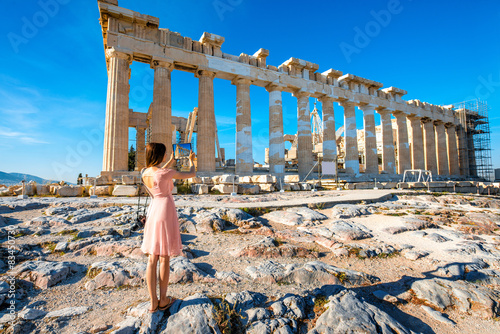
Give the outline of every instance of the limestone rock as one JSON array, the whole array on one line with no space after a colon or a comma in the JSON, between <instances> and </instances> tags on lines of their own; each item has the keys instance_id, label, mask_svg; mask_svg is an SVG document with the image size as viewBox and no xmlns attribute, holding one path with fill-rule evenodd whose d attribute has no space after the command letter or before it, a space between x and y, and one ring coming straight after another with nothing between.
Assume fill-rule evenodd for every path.
<instances>
[{"instance_id":1,"label":"limestone rock","mask_svg":"<svg viewBox=\"0 0 500 334\"><path fill-rule=\"evenodd\" d=\"M265 237L265 238L240 250L235 252L234 255L238 257L271 258L281 258L285 257L292 258L298 257L313 258L317 258L320 256L317 252L309 250L305 248L287 244L283 245L278 245L274 238L270 237Z\"/></svg>"},{"instance_id":2,"label":"limestone rock","mask_svg":"<svg viewBox=\"0 0 500 334\"><path fill-rule=\"evenodd\" d=\"M323 214L313 210L306 207L295 207L293 208L287 208L286 211L293 212L301 216L303 222L308 222L319 221L324 220L329 218L327 216Z\"/></svg>"},{"instance_id":3,"label":"limestone rock","mask_svg":"<svg viewBox=\"0 0 500 334\"><path fill-rule=\"evenodd\" d=\"M225 229L225 221L215 214L207 211L205 211L195 215L194 219L196 222L196 228L197 232L202 232L209 233L220 232Z\"/></svg>"},{"instance_id":4,"label":"limestone rock","mask_svg":"<svg viewBox=\"0 0 500 334\"><path fill-rule=\"evenodd\" d=\"M110 332L110 334L135 334L139 328L141 323L140 319L135 317L127 316L126 319L116 325L117 329Z\"/></svg>"},{"instance_id":5,"label":"limestone rock","mask_svg":"<svg viewBox=\"0 0 500 334\"><path fill-rule=\"evenodd\" d=\"M316 320L316 326L308 334L335 333L375 333L390 334L394 333L403 334L410 334L414 332L407 329L386 313L374 306L358 299L353 291L345 290L330 298L330 302L324 306L328 309Z\"/></svg>"},{"instance_id":6,"label":"limestone rock","mask_svg":"<svg viewBox=\"0 0 500 334\"><path fill-rule=\"evenodd\" d=\"M22 279L26 279L34 283L38 287L42 289L46 289L66 279L70 274L78 271L78 265L73 262L38 261L27 261L20 264L13 269L12 274Z\"/></svg>"},{"instance_id":7,"label":"limestone rock","mask_svg":"<svg viewBox=\"0 0 500 334\"><path fill-rule=\"evenodd\" d=\"M263 184L259 184L260 192L272 192L276 190L274 185L269 183L261 183Z\"/></svg>"},{"instance_id":8,"label":"limestone rock","mask_svg":"<svg viewBox=\"0 0 500 334\"><path fill-rule=\"evenodd\" d=\"M204 282L214 282L218 280L204 271L198 267L188 259L181 256L170 259L170 268L171 270L169 282L172 283Z\"/></svg>"},{"instance_id":9,"label":"limestone rock","mask_svg":"<svg viewBox=\"0 0 500 334\"><path fill-rule=\"evenodd\" d=\"M191 190L193 194L200 194L198 195L204 194L208 194L209 190L209 189L208 185L202 184L195 184L191 185Z\"/></svg>"},{"instance_id":10,"label":"limestone rock","mask_svg":"<svg viewBox=\"0 0 500 334\"><path fill-rule=\"evenodd\" d=\"M371 206L363 205L341 204L333 207L330 212L330 217L334 218L343 219L357 217L364 215L368 215L372 213L375 209Z\"/></svg>"},{"instance_id":11,"label":"limestone rock","mask_svg":"<svg viewBox=\"0 0 500 334\"><path fill-rule=\"evenodd\" d=\"M119 287L124 285L137 286L142 284L147 265L145 262L137 262L130 259L122 259L122 260L110 262L111 261L101 261L93 263L89 268L87 275L91 280L85 284L86 290L92 290L104 287Z\"/></svg>"},{"instance_id":12,"label":"limestone rock","mask_svg":"<svg viewBox=\"0 0 500 334\"><path fill-rule=\"evenodd\" d=\"M103 196L108 196L112 194L115 187L106 185L104 186L98 186L90 188L89 193L90 195Z\"/></svg>"},{"instance_id":13,"label":"limestone rock","mask_svg":"<svg viewBox=\"0 0 500 334\"><path fill-rule=\"evenodd\" d=\"M262 306L266 302L267 298L266 296L260 293L246 290L241 292L235 293L230 293L226 295L225 299L231 307L235 309L239 312L244 311L251 308Z\"/></svg>"},{"instance_id":14,"label":"limestone rock","mask_svg":"<svg viewBox=\"0 0 500 334\"><path fill-rule=\"evenodd\" d=\"M497 317L500 313L500 292L492 290L463 281L454 281L438 278L432 279L426 279L418 280L412 283L411 287L417 298L422 300L438 309L442 310L454 306L461 312L475 315L480 317L489 319L493 317Z\"/></svg>"},{"instance_id":15,"label":"limestone rock","mask_svg":"<svg viewBox=\"0 0 500 334\"><path fill-rule=\"evenodd\" d=\"M251 177L252 181L252 183L261 184L267 184L265 183L271 184L276 182L276 177L271 175L255 175Z\"/></svg>"},{"instance_id":16,"label":"limestone rock","mask_svg":"<svg viewBox=\"0 0 500 334\"><path fill-rule=\"evenodd\" d=\"M281 282L284 283L309 284L314 284L318 285L327 284L358 285L371 284L380 280L376 277L356 271L342 269L326 264L320 261L315 261L302 264L292 264L284 265L270 260L262 262L259 266L248 266L245 270L253 280L275 283Z\"/></svg>"},{"instance_id":17,"label":"limestone rock","mask_svg":"<svg viewBox=\"0 0 500 334\"><path fill-rule=\"evenodd\" d=\"M230 194L237 191L238 187L236 184L234 187L234 189L232 184L218 184L212 187L212 191L216 190L222 194Z\"/></svg>"},{"instance_id":18,"label":"limestone rock","mask_svg":"<svg viewBox=\"0 0 500 334\"><path fill-rule=\"evenodd\" d=\"M438 321L442 322L449 325L455 325L455 323L451 320L447 318L440 312L434 310L428 306L423 305L420 307L433 318Z\"/></svg>"},{"instance_id":19,"label":"limestone rock","mask_svg":"<svg viewBox=\"0 0 500 334\"><path fill-rule=\"evenodd\" d=\"M166 329L160 334L179 333L193 334L198 333L214 333L219 334L221 333L213 317L214 311L213 305L209 298L202 294L198 293L186 298L180 302L178 306L174 305L170 308L172 315L169 317Z\"/></svg>"},{"instance_id":20,"label":"limestone rock","mask_svg":"<svg viewBox=\"0 0 500 334\"><path fill-rule=\"evenodd\" d=\"M298 183L300 180L299 175L285 175L284 178L284 183Z\"/></svg>"},{"instance_id":21,"label":"limestone rock","mask_svg":"<svg viewBox=\"0 0 500 334\"><path fill-rule=\"evenodd\" d=\"M75 207L67 206L59 206L57 207L52 207L45 210L44 211L45 215L50 216L54 215L61 216L65 216L70 215L70 212L73 212L77 210Z\"/></svg>"},{"instance_id":22,"label":"limestone rock","mask_svg":"<svg viewBox=\"0 0 500 334\"><path fill-rule=\"evenodd\" d=\"M286 211L274 211L268 213L261 216L261 218L266 219L273 222L291 226L300 225L304 223L300 214L294 212Z\"/></svg>"},{"instance_id":23,"label":"limestone rock","mask_svg":"<svg viewBox=\"0 0 500 334\"><path fill-rule=\"evenodd\" d=\"M18 316L26 320L33 320L37 319L42 318L45 316L46 316L47 312L45 311L33 308L26 308L19 312Z\"/></svg>"},{"instance_id":24,"label":"limestone rock","mask_svg":"<svg viewBox=\"0 0 500 334\"><path fill-rule=\"evenodd\" d=\"M92 308L85 306L82 306L78 307L70 307L47 313L45 317L48 318L70 317L82 314L90 310Z\"/></svg>"},{"instance_id":25,"label":"limestone rock","mask_svg":"<svg viewBox=\"0 0 500 334\"><path fill-rule=\"evenodd\" d=\"M224 281L228 283L238 283L242 281L242 277L234 272L232 271L227 272L225 271L217 271L215 275L216 278L222 281Z\"/></svg>"},{"instance_id":26,"label":"limestone rock","mask_svg":"<svg viewBox=\"0 0 500 334\"><path fill-rule=\"evenodd\" d=\"M212 177L212 179L213 183L217 185L218 184L231 185L232 187L233 181L236 185L239 181L239 179L233 175L231 174L223 174L225 175L221 175Z\"/></svg>"},{"instance_id":27,"label":"limestone rock","mask_svg":"<svg viewBox=\"0 0 500 334\"><path fill-rule=\"evenodd\" d=\"M246 333L249 334L274 333L286 334L290 334L297 333L298 326L296 321L292 319L284 318L278 318L270 319L266 319L259 321L253 322L249 327Z\"/></svg>"},{"instance_id":28,"label":"limestone rock","mask_svg":"<svg viewBox=\"0 0 500 334\"><path fill-rule=\"evenodd\" d=\"M329 223L325 225L316 226L312 227L300 227L297 229L305 231L309 233L331 239L335 239L343 241L348 241L364 239L374 237L367 228L360 224L352 222L342 220L338 220Z\"/></svg>"},{"instance_id":29,"label":"limestone rock","mask_svg":"<svg viewBox=\"0 0 500 334\"><path fill-rule=\"evenodd\" d=\"M80 209L78 210L73 212L68 216L68 220L73 224L77 224L110 216L111 215L109 212L103 211L99 211L84 209Z\"/></svg>"},{"instance_id":30,"label":"limestone rock","mask_svg":"<svg viewBox=\"0 0 500 334\"><path fill-rule=\"evenodd\" d=\"M63 226L67 226L71 224L68 220L58 217L45 216L41 216L36 218L35 218L28 221L23 224L26 226L39 226L48 227Z\"/></svg>"}]
</instances>

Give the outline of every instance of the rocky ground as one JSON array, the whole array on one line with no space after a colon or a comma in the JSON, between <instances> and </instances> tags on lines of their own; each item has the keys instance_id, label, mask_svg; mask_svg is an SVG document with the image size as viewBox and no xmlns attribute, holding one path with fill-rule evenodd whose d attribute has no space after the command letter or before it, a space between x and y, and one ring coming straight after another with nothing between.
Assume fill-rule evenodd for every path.
<instances>
[{"instance_id":1,"label":"rocky ground","mask_svg":"<svg viewBox=\"0 0 500 334\"><path fill-rule=\"evenodd\" d=\"M248 207L249 203L341 196L350 192L328 192L324 191L246 196L176 196L184 249L182 256L171 259L170 294L179 299L168 312L148 313L149 303L144 279L146 258L139 249L143 232L134 225L137 207L134 199L102 198L95 200L80 198L65 199L44 197L21 200L14 198L0 198L0 313L0 332L13 333L346 333L500 333L500 200L491 197L447 194L400 194L387 201L365 204L360 192L359 204L322 205L321 201L302 207ZM223 203L231 203L234 208L225 208Z\"/></svg>"}]
</instances>

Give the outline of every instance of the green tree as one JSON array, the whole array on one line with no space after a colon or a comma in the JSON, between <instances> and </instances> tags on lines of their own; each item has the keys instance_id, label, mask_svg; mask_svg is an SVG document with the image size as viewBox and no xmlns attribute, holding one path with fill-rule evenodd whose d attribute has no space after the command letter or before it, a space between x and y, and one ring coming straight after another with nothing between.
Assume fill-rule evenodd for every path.
<instances>
[{"instance_id":1,"label":"green tree","mask_svg":"<svg viewBox=\"0 0 500 334\"><path fill-rule=\"evenodd\" d=\"M82 185L83 183L83 178L82 173L79 173L77 180L77 185Z\"/></svg>"},{"instance_id":2,"label":"green tree","mask_svg":"<svg viewBox=\"0 0 500 334\"><path fill-rule=\"evenodd\" d=\"M135 170L136 160L136 152L133 146L134 145L131 145L128 155L128 169L129 171L133 171Z\"/></svg>"}]
</instances>

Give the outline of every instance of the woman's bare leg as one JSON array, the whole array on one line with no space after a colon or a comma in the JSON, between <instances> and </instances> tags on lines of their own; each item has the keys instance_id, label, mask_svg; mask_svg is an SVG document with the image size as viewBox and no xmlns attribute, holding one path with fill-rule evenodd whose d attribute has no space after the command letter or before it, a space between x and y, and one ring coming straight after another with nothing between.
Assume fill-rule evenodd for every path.
<instances>
[{"instance_id":1,"label":"woman's bare leg","mask_svg":"<svg viewBox=\"0 0 500 334\"><path fill-rule=\"evenodd\" d=\"M163 306L162 307L166 305L168 301L167 298L167 292L169 280L170 269L169 265L170 257L168 256L159 256L160 268L159 277L160 283L159 281L160 289L160 300L159 305Z\"/></svg>"},{"instance_id":2,"label":"woman's bare leg","mask_svg":"<svg viewBox=\"0 0 500 334\"><path fill-rule=\"evenodd\" d=\"M158 255L151 255L150 253L148 261L146 272L146 279L148 287L148 291L151 299L151 310L155 310L158 305L158 300L156 291L157 281L157 269Z\"/></svg>"}]
</instances>

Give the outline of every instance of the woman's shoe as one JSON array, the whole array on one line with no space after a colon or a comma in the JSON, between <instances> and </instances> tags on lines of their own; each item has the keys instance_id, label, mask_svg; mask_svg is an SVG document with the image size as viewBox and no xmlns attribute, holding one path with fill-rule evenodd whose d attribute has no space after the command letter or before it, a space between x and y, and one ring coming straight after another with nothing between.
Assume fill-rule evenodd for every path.
<instances>
[{"instance_id":1,"label":"woman's shoe","mask_svg":"<svg viewBox=\"0 0 500 334\"><path fill-rule=\"evenodd\" d=\"M167 296L168 300L167 304L163 306L159 306L158 309L162 311L169 309L177 299L173 297Z\"/></svg>"}]
</instances>

